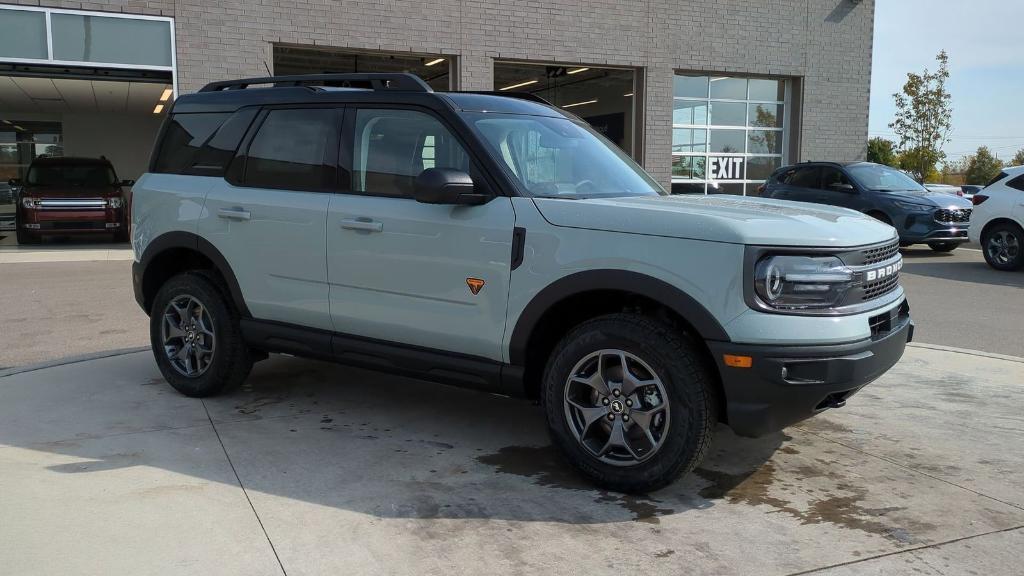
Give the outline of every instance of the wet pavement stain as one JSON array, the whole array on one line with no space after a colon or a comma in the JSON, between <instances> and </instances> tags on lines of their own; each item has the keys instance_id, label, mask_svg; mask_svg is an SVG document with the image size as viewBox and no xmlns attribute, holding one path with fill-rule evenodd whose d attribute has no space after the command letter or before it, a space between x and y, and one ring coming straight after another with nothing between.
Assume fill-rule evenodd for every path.
<instances>
[{"instance_id":1,"label":"wet pavement stain","mask_svg":"<svg viewBox=\"0 0 1024 576\"><path fill-rule=\"evenodd\" d=\"M592 493L596 503L614 504L631 513L633 521L654 524L660 523L659 517L675 513L674 509L663 507L662 502L646 496L618 493L605 490L597 490L574 471L553 446L509 446L500 449L497 453L478 456L477 461L495 468L495 472L531 478L539 486Z\"/></svg>"},{"instance_id":2,"label":"wet pavement stain","mask_svg":"<svg viewBox=\"0 0 1024 576\"><path fill-rule=\"evenodd\" d=\"M238 413L249 415L255 414L261 411L262 408L280 403L284 401L284 398L278 396L274 397L269 397L264 396L260 397L257 397L235 407Z\"/></svg>"},{"instance_id":3,"label":"wet pavement stain","mask_svg":"<svg viewBox=\"0 0 1024 576\"><path fill-rule=\"evenodd\" d=\"M667 549L660 552L656 553L655 552L655 557L660 558L666 558L674 554L675 554L675 550L671 549Z\"/></svg>"},{"instance_id":4,"label":"wet pavement stain","mask_svg":"<svg viewBox=\"0 0 1024 576\"><path fill-rule=\"evenodd\" d=\"M712 484L700 490L700 496L710 500L725 500L731 504L766 505L799 521L803 525L824 523L883 536L901 543L914 543L918 541L909 530L926 531L936 527L925 523L916 523L912 526L894 526L883 521L888 514L905 510L901 507L867 508L860 503L867 497L867 490L844 482L837 483L836 489L847 494L842 496L826 491L821 498L810 503L806 510L797 509L792 502L770 494L769 490L776 481L777 469L770 461L753 472L735 474L698 467L693 473ZM812 466L802 466L796 472L803 478L827 478L838 481L843 476L833 471L823 471Z\"/></svg>"}]
</instances>

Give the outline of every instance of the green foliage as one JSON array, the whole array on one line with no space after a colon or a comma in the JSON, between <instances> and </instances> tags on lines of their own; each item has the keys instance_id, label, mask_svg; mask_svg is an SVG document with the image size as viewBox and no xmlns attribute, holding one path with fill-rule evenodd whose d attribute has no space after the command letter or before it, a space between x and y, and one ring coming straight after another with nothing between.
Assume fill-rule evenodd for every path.
<instances>
[{"instance_id":1,"label":"green foliage","mask_svg":"<svg viewBox=\"0 0 1024 576\"><path fill-rule=\"evenodd\" d=\"M867 161L870 162L896 167L898 163L895 142L881 137L870 138L867 147Z\"/></svg>"},{"instance_id":2,"label":"green foliage","mask_svg":"<svg viewBox=\"0 0 1024 576\"><path fill-rule=\"evenodd\" d=\"M934 73L926 69L920 74L908 73L902 92L893 95L896 108L895 118L890 125L898 137L898 144L901 151L900 166L921 182L936 173L936 165L946 157L941 147L948 141L951 127L951 98L945 86L949 75L947 53L943 50L937 55L938 69Z\"/></svg>"},{"instance_id":3,"label":"green foliage","mask_svg":"<svg viewBox=\"0 0 1024 576\"><path fill-rule=\"evenodd\" d=\"M1008 165L1011 166L1020 166L1024 165L1024 147L1023 149L1018 150L1011 160Z\"/></svg>"},{"instance_id":4,"label":"green foliage","mask_svg":"<svg viewBox=\"0 0 1024 576\"><path fill-rule=\"evenodd\" d=\"M980 146L976 152L968 161L965 173L965 179L967 184L986 184L999 174L1003 164L996 156L994 156L986 146Z\"/></svg>"}]
</instances>

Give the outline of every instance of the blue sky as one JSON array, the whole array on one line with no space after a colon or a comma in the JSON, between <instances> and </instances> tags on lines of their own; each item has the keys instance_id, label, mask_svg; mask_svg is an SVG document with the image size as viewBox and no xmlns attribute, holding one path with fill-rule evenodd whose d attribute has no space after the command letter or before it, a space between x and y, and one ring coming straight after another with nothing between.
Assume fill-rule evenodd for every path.
<instances>
[{"instance_id":1,"label":"blue sky","mask_svg":"<svg viewBox=\"0 0 1024 576\"><path fill-rule=\"evenodd\" d=\"M936 68L935 55L943 48L949 53L951 77L947 85L952 97L953 115L952 139L944 148L950 160L973 152L979 145L985 145L1006 162L1019 149L1024 148L1024 8L1023 0L876 0L876 4L869 135L895 138L888 126L894 114L892 94L900 90L908 72Z\"/></svg>"}]
</instances>

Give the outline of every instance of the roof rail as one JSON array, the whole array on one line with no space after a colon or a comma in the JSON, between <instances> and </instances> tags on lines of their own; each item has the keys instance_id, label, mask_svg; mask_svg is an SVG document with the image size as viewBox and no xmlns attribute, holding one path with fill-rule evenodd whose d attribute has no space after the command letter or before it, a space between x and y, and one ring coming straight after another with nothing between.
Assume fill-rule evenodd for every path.
<instances>
[{"instance_id":1,"label":"roof rail","mask_svg":"<svg viewBox=\"0 0 1024 576\"><path fill-rule=\"evenodd\" d=\"M210 92L245 89L252 85L271 84L275 87L318 86L347 87L367 88L375 90L388 90L422 92L432 92L431 87L419 77L408 73L340 73L338 74L318 74L264 77L215 82L206 85L198 92Z\"/></svg>"},{"instance_id":2,"label":"roof rail","mask_svg":"<svg viewBox=\"0 0 1024 576\"><path fill-rule=\"evenodd\" d=\"M460 93L487 95L501 96L520 99L539 103L551 106L555 106L551 102L533 93L527 92L486 91L460 91Z\"/></svg>"}]
</instances>

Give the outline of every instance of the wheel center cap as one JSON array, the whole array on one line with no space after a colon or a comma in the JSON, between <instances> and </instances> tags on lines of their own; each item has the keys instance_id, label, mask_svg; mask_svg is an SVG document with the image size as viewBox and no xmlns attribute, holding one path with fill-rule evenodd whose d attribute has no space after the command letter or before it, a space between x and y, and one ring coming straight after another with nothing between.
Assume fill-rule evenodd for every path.
<instances>
[{"instance_id":1,"label":"wheel center cap","mask_svg":"<svg viewBox=\"0 0 1024 576\"><path fill-rule=\"evenodd\" d=\"M623 413L623 406L622 401L616 400L611 403L610 408L613 413Z\"/></svg>"}]
</instances>

